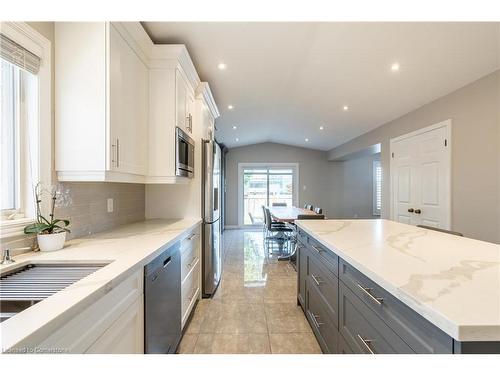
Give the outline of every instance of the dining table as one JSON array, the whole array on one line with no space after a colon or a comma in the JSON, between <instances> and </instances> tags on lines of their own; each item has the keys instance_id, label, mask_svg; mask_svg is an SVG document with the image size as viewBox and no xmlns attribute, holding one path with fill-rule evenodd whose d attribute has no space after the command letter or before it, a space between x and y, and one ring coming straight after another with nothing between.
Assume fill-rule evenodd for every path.
<instances>
[{"instance_id":1,"label":"dining table","mask_svg":"<svg viewBox=\"0 0 500 375\"><path fill-rule=\"evenodd\" d=\"M274 220L282 222L292 223L297 220L299 215L321 216L323 215L318 214L311 210L298 207L290 206L270 206L269 209L270 213Z\"/></svg>"}]
</instances>

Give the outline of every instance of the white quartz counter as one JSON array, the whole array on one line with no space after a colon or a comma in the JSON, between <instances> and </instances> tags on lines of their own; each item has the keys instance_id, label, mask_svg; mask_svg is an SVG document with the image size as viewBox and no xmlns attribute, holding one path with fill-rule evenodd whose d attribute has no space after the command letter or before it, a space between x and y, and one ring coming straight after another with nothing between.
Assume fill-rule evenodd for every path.
<instances>
[{"instance_id":1,"label":"white quartz counter","mask_svg":"<svg viewBox=\"0 0 500 375\"><path fill-rule=\"evenodd\" d=\"M500 341L500 245L446 234L386 220L309 220L296 222L299 227L350 264L456 340L463 341Z\"/></svg>"},{"instance_id":2,"label":"white quartz counter","mask_svg":"<svg viewBox=\"0 0 500 375\"><path fill-rule=\"evenodd\" d=\"M32 263L110 263L94 273L1 323L0 329L2 352L27 339L32 335L49 335L52 328L61 325L90 305L129 276L160 254L162 248L173 244L202 221L198 219L183 219L181 220L148 220L128 225L87 237L69 241L63 250L48 253L34 252L20 255L14 258L16 262L10 265L0 267L0 272L3 274L11 269Z\"/></svg>"}]
</instances>

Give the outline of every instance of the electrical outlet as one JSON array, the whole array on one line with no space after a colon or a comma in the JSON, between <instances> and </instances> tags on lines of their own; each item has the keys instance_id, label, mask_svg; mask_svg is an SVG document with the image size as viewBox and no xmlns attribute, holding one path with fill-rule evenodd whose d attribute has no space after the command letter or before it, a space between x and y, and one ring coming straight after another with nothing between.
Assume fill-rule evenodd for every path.
<instances>
[{"instance_id":1,"label":"electrical outlet","mask_svg":"<svg viewBox=\"0 0 500 375\"><path fill-rule=\"evenodd\" d=\"M114 210L114 199L112 198L108 198L107 201L107 211L108 213L112 213Z\"/></svg>"}]
</instances>

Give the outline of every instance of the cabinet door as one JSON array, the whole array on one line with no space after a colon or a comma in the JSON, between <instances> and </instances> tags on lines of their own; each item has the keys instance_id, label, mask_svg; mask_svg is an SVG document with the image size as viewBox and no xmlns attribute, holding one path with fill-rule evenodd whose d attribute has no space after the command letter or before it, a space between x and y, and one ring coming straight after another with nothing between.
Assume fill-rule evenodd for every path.
<instances>
[{"instance_id":1,"label":"cabinet door","mask_svg":"<svg viewBox=\"0 0 500 375\"><path fill-rule=\"evenodd\" d=\"M122 172L141 175L146 175L147 169L147 143L148 101L148 69L139 57L121 36L115 27L111 23L110 30L110 59L109 63L110 83L109 103L110 109L110 154L110 169Z\"/></svg>"},{"instance_id":2,"label":"cabinet door","mask_svg":"<svg viewBox=\"0 0 500 375\"><path fill-rule=\"evenodd\" d=\"M176 73L176 123L175 125L179 127L186 132L187 118L187 85L179 70L177 70Z\"/></svg>"},{"instance_id":3,"label":"cabinet door","mask_svg":"<svg viewBox=\"0 0 500 375\"><path fill-rule=\"evenodd\" d=\"M104 333L95 343L90 346L86 353L103 354L144 354L144 338L143 334L144 330L143 299L141 295Z\"/></svg>"},{"instance_id":4,"label":"cabinet door","mask_svg":"<svg viewBox=\"0 0 500 375\"><path fill-rule=\"evenodd\" d=\"M195 108L195 102L193 93L188 89L186 95L186 128L189 134L193 134L193 126L194 122L193 120Z\"/></svg>"}]
</instances>

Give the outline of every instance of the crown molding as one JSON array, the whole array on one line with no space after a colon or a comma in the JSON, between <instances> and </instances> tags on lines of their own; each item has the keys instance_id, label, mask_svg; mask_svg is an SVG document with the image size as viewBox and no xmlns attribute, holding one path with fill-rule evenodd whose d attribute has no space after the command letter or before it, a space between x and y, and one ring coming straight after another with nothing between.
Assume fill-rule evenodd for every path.
<instances>
[{"instance_id":1,"label":"crown molding","mask_svg":"<svg viewBox=\"0 0 500 375\"><path fill-rule=\"evenodd\" d=\"M195 93L197 99L201 99L204 100L208 107L214 119L218 118L220 115L218 108L214 99L208 83L206 82L200 82L200 83L197 87Z\"/></svg>"}]
</instances>

